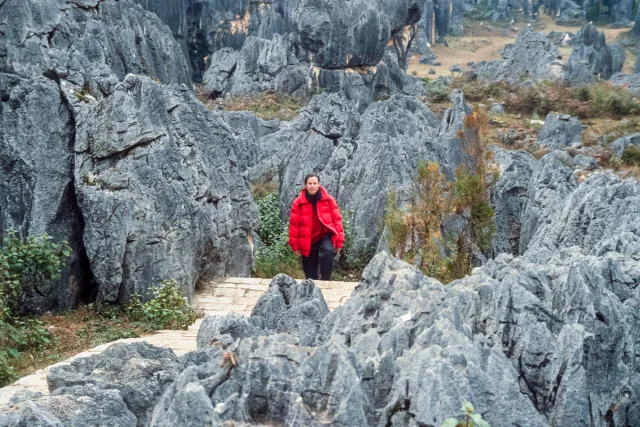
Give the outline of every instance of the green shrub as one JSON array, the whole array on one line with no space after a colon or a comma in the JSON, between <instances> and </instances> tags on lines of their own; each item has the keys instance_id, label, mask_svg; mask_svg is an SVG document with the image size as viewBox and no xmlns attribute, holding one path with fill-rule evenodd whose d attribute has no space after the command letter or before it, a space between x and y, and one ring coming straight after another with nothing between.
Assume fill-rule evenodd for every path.
<instances>
[{"instance_id":1,"label":"green shrub","mask_svg":"<svg viewBox=\"0 0 640 427\"><path fill-rule=\"evenodd\" d=\"M640 147L634 146L629 146L624 149L621 159L623 164L629 166L640 166Z\"/></svg>"},{"instance_id":2,"label":"green shrub","mask_svg":"<svg viewBox=\"0 0 640 427\"><path fill-rule=\"evenodd\" d=\"M150 301L143 303L139 295L134 294L131 300L126 308L126 312L132 320L136 321L143 322L152 330L168 329L181 329L185 330L194 323L197 317L196 311L193 307L189 306L178 285L175 279L164 280L161 285L153 287L151 292L153 297Z\"/></svg>"},{"instance_id":3,"label":"green shrub","mask_svg":"<svg viewBox=\"0 0 640 427\"><path fill-rule=\"evenodd\" d=\"M481 414L474 413L474 409L472 404L468 401L464 401L461 410L464 419L461 421L455 418L450 418L444 421L441 427L490 427L490 424L482 418Z\"/></svg>"},{"instance_id":4,"label":"green shrub","mask_svg":"<svg viewBox=\"0 0 640 427\"><path fill-rule=\"evenodd\" d=\"M279 194L275 191L263 197L255 200L258 206L260 221L260 226L257 232L262 244L257 250L254 271L258 277L270 278L280 273L286 274L292 277L298 278L305 277L302 273L299 259L293 252L288 244L288 227L282 220L280 216L280 205Z\"/></svg>"},{"instance_id":5,"label":"green shrub","mask_svg":"<svg viewBox=\"0 0 640 427\"><path fill-rule=\"evenodd\" d=\"M427 97L430 102L435 103L440 103L449 101L449 97L451 90L448 86L444 85L434 82L425 83L427 93Z\"/></svg>"},{"instance_id":6,"label":"green shrub","mask_svg":"<svg viewBox=\"0 0 640 427\"><path fill-rule=\"evenodd\" d=\"M53 242L52 238L46 235L39 237L31 236L23 240L18 236L16 231L11 229L3 239L0 249L0 387L5 385L16 379L17 375L14 364L24 351L41 349L51 342L52 336L46 329L43 322L36 319L19 317L19 298L23 293L32 291L35 286L41 287L59 278L63 260L70 255L70 248L66 242L58 243Z\"/></svg>"}]
</instances>

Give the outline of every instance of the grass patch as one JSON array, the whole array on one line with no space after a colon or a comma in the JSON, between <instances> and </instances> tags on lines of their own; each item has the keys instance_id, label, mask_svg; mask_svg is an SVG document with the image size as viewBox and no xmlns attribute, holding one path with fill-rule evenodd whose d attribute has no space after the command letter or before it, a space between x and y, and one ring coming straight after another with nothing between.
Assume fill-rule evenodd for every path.
<instances>
[{"instance_id":1,"label":"grass patch","mask_svg":"<svg viewBox=\"0 0 640 427\"><path fill-rule=\"evenodd\" d=\"M268 92L259 94L254 97L240 98L234 98L222 101L222 104L225 110L234 111L252 111L256 116L266 120L271 120L276 119L285 121L292 120L297 114L302 105L299 100L286 95L274 92Z\"/></svg>"},{"instance_id":2,"label":"grass patch","mask_svg":"<svg viewBox=\"0 0 640 427\"><path fill-rule=\"evenodd\" d=\"M629 146L624 149L621 159L624 166L633 166L640 167L640 147L634 146Z\"/></svg>"}]
</instances>

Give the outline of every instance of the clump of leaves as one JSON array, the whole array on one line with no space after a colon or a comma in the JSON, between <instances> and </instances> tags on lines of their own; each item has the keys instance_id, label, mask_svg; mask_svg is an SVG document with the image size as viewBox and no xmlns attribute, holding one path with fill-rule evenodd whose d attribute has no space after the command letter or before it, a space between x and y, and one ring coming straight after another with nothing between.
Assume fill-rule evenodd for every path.
<instances>
[{"instance_id":1,"label":"clump of leaves","mask_svg":"<svg viewBox=\"0 0 640 427\"><path fill-rule=\"evenodd\" d=\"M451 88L443 84L436 82L429 81L428 79L425 79L425 84L427 96L428 100L433 103L440 103L449 101L449 96L451 92Z\"/></svg>"},{"instance_id":2,"label":"clump of leaves","mask_svg":"<svg viewBox=\"0 0 640 427\"><path fill-rule=\"evenodd\" d=\"M0 249L0 388L18 377L14 365L24 351L41 349L51 342L52 336L46 329L44 323L36 319L20 317L19 302L22 295L32 292L37 288L42 289L55 280L59 278L63 261L70 255L70 248L67 242L57 243L47 234L39 237L31 236L25 239L20 238L16 230L10 229L3 239Z\"/></svg>"},{"instance_id":3,"label":"clump of leaves","mask_svg":"<svg viewBox=\"0 0 640 427\"><path fill-rule=\"evenodd\" d=\"M125 311L132 320L144 322L153 330L168 329L181 329L186 330L190 325L194 323L197 317L197 313L195 309L188 304L179 287L175 279L170 279L162 282L160 286L156 286L151 289L152 299L146 302L142 302L141 298L138 294L134 294Z\"/></svg>"},{"instance_id":4,"label":"clump of leaves","mask_svg":"<svg viewBox=\"0 0 640 427\"><path fill-rule=\"evenodd\" d=\"M260 226L257 232L261 242L261 246L257 249L254 270L255 276L268 278L283 273L295 278L304 278L299 260L293 252L288 244L288 229L286 224L282 220L280 216L280 200L278 192L273 192L255 200L258 206L260 221Z\"/></svg>"},{"instance_id":5,"label":"clump of leaves","mask_svg":"<svg viewBox=\"0 0 640 427\"><path fill-rule=\"evenodd\" d=\"M388 245L393 255L418 266L425 273L446 283L470 273L474 249L485 250L489 248L495 229L493 222L494 211L490 204L490 189L497 179L497 173L486 137L488 122L488 115L476 107L473 113L465 116L464 127L458 134L470 159L469 163L458 167L456 171L456 182L450 183L435 162L421 163L407 198L406 209L400 209L397 192L391 192L386 206L385 221ZM458 235L443 235L445 219L454 213L465 223Z\"/></svg>"},{"instance_id":6,"label":"clump of leaves","mask_svg":"<svg viewBox=\"0 0 640 427\"><path fill-rule=\"evenodd\" d=\"M490 427L490 424L482 418L481 414L474 413L474 408L472 404L468 401L464 401L462 405L461 411L463 414L463 420L461 421L456 418L450 418L444 421L441 427Z\"/></svg>"},{"instance_id":7,"label":"clump of leaves","mask_svg":"<svg viewBox=\"0 0 640 427\"><path fill-rule=\"evenodd\" d=\"M636 146L629 146L625 148L621 157L622 163L627 166L640 166L640 147Z\"/></svg>"}]
</instances>

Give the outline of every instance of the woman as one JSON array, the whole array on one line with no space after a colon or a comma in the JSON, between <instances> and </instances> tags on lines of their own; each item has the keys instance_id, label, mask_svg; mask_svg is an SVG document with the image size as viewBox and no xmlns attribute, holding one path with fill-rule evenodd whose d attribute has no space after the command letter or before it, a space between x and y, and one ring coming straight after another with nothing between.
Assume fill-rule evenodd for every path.
<instances>
[{"instance_id":1,"label":"woman","mask_svg":"<svg viewBox=\"0 0 640 427\"><path fill-rule=\"evenodd\" d=\"M302 264L306 279L318 279L318 265L320 269L320 276L322 280L331 280L332 268L335 255L340 252L344 242L344 232L341 215L337 204L334 198L328 194L320 184L319 177L315 174L308 174L304 180L305 187L293 202L290 215L289 236L289 244L296 255L301 256Z\"/></svg>"}]
</instances>

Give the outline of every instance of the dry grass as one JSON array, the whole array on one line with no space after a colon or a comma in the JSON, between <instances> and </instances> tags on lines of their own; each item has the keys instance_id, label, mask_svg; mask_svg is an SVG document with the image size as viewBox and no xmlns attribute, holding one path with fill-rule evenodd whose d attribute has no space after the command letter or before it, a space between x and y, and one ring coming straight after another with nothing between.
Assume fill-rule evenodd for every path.
<instances>
[{"instance_id":1,"label":"dry grass","mask_svg":"<svg viewBox=\"0 0 640 427\"><path fill-rule=\"evenodd\" d=\"M488 61L502 59L499 52L505 45L514 42L516 33L510 31L511 37L503 36L504 28L485 20L481 26L479 21L466 20L465 24L471 27L465 29L465 35L461 37L447 36L449 47L437 44L431 46L438 60L442 66L435 66L420 64L418 55L409 60L408 74L417 76L436 78L440 76L450 76L449 67L456 64L465 68L468 61L478 62L484 60ZM576 33L582 27L576 26L561 26L556 24L553 18L541 13L538 20L534 25L536 30L547 34L552 31ZM614 42L628 32L629 28L608 28L604 26L598 29L603 31L608 43ZM633 49L626 49L626 58L622 72L627 73L633 73L637 52ZM564 61L568 60L572 47L560 47ZM519 22L513 25L519 29L527 25L525 22ZM487 24L495 28L495 32L491 32L486 29ZM427 74L432 67L437 74L433 75Z\"/></svg>"},{"instance_id":2,"label":"dry grass","mask_svg":"<svg viewBox=\"0 0 640 427\"><path fill-rule=\"evenodd\" d=\"M45 315L40 318L47 326L54 338L44 351L24 352L14 365L19 375L24 376L57 362L99 345L120 339L138 337L150 333L140 325L129 321L123 316L117 316L114 309L98 309L85 306L72 311L55 315Z\"/></svg>"}]
</instances>

